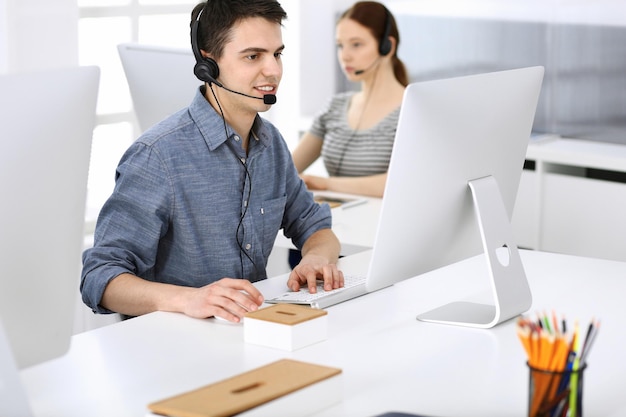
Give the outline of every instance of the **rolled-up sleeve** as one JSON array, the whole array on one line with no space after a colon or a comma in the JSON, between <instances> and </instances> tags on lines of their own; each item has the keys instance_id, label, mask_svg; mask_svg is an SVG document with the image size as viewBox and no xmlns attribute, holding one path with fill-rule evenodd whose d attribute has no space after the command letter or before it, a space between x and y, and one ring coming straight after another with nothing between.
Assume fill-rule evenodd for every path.
<instances>
[{"instance_id":1,"label":"rolled-up sleeve","mask_svg":"<svg viewBox=\"0 0 626 417\"><path fill-rule=\"evenodd\" d=\"M106 287L111 280L123 273L128 273L150 279L156 260L157 249L160 239L167 231L168 220L171 215L171 185L161 159L155 149L138 142L131 146L121 160L116 173L115 191L105 204L100 213L94 239L94 246L83 253L83 268L81 276L81 291L84 303L97 313L111 313L99 305Z\"/></svg>"}]
</instances>

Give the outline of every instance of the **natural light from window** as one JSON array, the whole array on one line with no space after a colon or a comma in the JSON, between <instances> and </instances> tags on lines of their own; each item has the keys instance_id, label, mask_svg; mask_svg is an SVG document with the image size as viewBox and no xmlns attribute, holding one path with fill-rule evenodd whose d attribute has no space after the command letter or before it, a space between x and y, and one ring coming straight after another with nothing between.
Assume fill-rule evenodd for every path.
<instances>
[{"instance_id":1,"label":"natural light from window","mask_svg":"<svg viewBox=\"0 0 626 417\"><path fill-rule=\"evenodd\" d=\"M98 65L101 70L101 77L97 110L97 123L93 137L88 187L87 216L87 232L92 230L101 207L113 189L115 169L124 151L140 133L134 114L125 75L118 55L117 44L131 42L176 47L189 47L189 16L196 1L182 0L77 0L80 12L79 27L79 65Z\"/></svg>"}]
</instances>

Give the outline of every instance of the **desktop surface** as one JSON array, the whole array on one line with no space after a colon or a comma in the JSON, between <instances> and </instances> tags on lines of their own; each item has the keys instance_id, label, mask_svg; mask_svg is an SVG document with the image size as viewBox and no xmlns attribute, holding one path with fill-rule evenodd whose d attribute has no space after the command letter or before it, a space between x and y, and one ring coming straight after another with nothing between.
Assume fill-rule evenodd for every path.
<instances>
[{"instance_id":1,"label":"desktop surface","mask_svg":"<svg viewBox=\"0 0 626 417\"><path fill-rule=\"evenodd\" d=\"M476 329L416 321L416 315L443 303L471 295L472 301L483 298L483 259L473 258L402 282L393 286L329 308L328 337L325 341L291 352L243 343L243 326L212 319L195 319L172 313L154 313L74 336L70 352L65 357L24 370L21 375L37 416L146 416L148 403L209 384L284 358L288 358L341 368L344 376L343 401L316 416L375 416L392 410L434 416L521 416L527 413L528 376L526 356L516 335L514 319L491 329ZM529 283L533 292L533 304L528 314L552 309L584 324L594 317L602 320L602 328L588 362L583 405L586 416L624 416L620 379L626 370L626 365L618 360L626 349L622 320L626 313L623 295L626 291L626 263L531 251L521 251ZM267 297L284 290L286 275L256 283ZM340 261L343 269L358 272L366 252L348 256Z\"/></svg>"}]
</instances>

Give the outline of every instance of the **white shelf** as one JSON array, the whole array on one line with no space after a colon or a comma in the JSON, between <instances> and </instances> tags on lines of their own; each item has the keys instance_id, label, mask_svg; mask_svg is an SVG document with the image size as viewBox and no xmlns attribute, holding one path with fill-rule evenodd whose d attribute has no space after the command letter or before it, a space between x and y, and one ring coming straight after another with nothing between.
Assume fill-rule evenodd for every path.
<instances>
[{"instance_id":1,"label":"white shelf","mask_svg":"<svg viewBox=\"0 0 626 417\"><path fill-rule=\"evenodd\" d=\"M575 139L560 138L555 140L539 141L528 146L527 159L533 160L540 163L558 164L578 167L602 169L622 172L626 172L626 145Z\"/></svg>"}]
</instances>

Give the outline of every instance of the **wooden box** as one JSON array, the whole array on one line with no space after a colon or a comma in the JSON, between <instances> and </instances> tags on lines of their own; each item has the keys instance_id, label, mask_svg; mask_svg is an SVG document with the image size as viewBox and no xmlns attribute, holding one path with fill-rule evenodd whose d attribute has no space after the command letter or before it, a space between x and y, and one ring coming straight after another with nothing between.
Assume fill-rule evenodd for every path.
<instances>
[{"instance_id":1,"label":"wooden box","mask_svg":"<svg viewBox=\"0 0 626 417\"><path fill-rule=\"evenodd\" d=\"M327 336L327 311L304 306L291 304L277 304L269 307L260 309L246 314L243 319L244 339L246 343L256 344L291 351L325 340Z\"/></svg>"}]
</instances>

